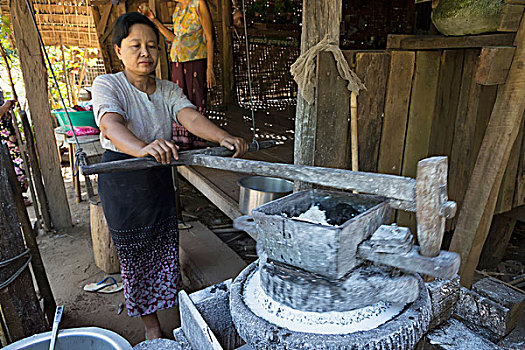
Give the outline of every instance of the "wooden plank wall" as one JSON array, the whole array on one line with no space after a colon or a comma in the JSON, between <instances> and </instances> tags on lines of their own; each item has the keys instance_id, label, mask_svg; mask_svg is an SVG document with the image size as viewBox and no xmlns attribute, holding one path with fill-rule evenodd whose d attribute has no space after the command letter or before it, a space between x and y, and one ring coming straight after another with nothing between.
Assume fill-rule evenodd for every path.
<instances>
[{"instance_id":1,"label":"wooden plank wall","mask_svg":"<svg viewBox=\"0 0 525 350\"><path fill-rule=\"evenodd\" d=\"M456 49L368 51L364 52L348 51L353 54L356 72L369 89L358 96L359 170L385 173L415 177L417 162L426 157L438 155L449 156L448 195L461 206L495 100L499 85L481 85L476 82L476 74L481 64L480 59L481 48L461 48ZM501 188L496 213L506 212L517 206L523 205L525 201L525 144L522 130L514 147ZM400 211L397 215L398 224L410 227L415 232L415 215ZM455 221L447 222L448 231L454 227Z\"/></svg>"}]
</instances>

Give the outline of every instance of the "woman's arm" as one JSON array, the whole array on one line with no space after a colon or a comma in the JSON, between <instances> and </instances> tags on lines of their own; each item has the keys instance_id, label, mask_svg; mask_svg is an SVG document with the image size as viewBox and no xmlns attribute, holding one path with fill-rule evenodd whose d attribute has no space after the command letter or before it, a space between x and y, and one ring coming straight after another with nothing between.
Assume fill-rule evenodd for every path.
<instances>
[{"instance_id":1,"label":"woman's arm","mask_svg":"<svg viewBox=\"0 0 525 350\"><path fill-rule=\"evenodd\" d=\"M8 100L1 106L0 107L0 117L5 115L8 111L16 102L16 100Z\"/></svg>"},{"instance_id":2,"label":"woman's arm","mask_svg":"<svg viewBox=\"0 0 525 350\"><path fill-rule=\"evenodd\" d=\"M169 41L171 42L173 41L175 37L174 33L165 26L158 20L149 7L145 6L139 8L139 11L151 20L159 30L164 37Z\"/></svg>"},{"instance_id":3,"label":"woman's arm","mask_svg":"<svg viewBox=\"0 0 525 350\"><path fill-rule=\"evenodd\" d=\"M177 146L170 141L160 139L156 140L149 144L139 139L126 127L124 119L120 114L107 112L103 115L100 124L100 129L104 137L110 140L116 148L122 152L135 157L143 157L151 155L159 162L166 164L170 163L172 157L178 160Z\"/></svg>"},{"instance_id":4,"label":"woman's arm","mask_svg":"<svg viewBox=\"0 0 525 350\"><path fill-rule=\"evenodd\" d=\"M206 41L207 51L207 86L210 88L215 85L215 77L213 69L214 53L213 31L212 24L212 20L205 0L199 0L199 17L201 24L203 28Z\"/></svg>"},{"instance_id":5,"label":"woman's arm","mask_svg":"<svg viewBox=\"0 0 525 350\"><path fill-rule=\"evenodd\" d=\"M239 157L248 151L248 144L242 138L234 137L224 130L220 128L201 114L193 109L188 107L180 110L177 115L178 121L191 133L199 137L219 144L231 150L235 150L234 157Z\"/></svg>"}]
</instances>

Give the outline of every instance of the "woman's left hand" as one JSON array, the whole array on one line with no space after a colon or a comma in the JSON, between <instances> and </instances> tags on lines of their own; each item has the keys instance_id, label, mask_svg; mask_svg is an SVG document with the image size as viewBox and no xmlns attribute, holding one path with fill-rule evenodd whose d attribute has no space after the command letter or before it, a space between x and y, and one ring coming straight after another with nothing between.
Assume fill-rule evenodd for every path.
<instances>
[{"instance_id":1,"label":"woman's left hand","mask_svg":"<svg viewBox=\"0 0 525 350\"><path fill-rule=\"evenodd\" d=\"M248 150L249 147L247 143L244 139L238 137L230 136L232 135L224 137L220 142L220 145L227 148L231 150L235 150L235 152L233 156L235 158L240 157L245 154Z\"/></svg>"},{"instance_id":2,"label":"woman's left hand","mask_svg":"<svg viewBox=\"0 0 525 350\"><path fill-rule=\"evenodd\" d=\"M216 81L215 74L214 75L213 67L208 67L207 72L207 87L210 88L214 87L216 85Z\"/></svg>"},{"instance_id":3,"label":"woman's left hand","mask_svg":"<svg viewBox=\"0 0 525 350\"><path fill-rule=\"evenodd\" d=\"M7 105L9 109L13 107L17 102L17 100L13 99L8 100L6 101L6 105Z\"/></svg>"}]
</instances>

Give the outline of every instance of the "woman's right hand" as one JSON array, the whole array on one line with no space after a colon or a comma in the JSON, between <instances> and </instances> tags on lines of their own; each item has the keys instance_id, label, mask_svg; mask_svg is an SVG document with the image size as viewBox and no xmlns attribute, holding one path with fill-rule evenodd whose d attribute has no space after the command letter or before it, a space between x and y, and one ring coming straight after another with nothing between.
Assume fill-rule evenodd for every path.
<instances>
[{"instance_id":1,"label":"woman's right hand","mask_svg":"<svg viewBox=\"0 0 525 350\"><path fill-rule=\"evenodd\" d=\"M167 140L161 139L157 139L149 144L142 148L139 153L139 157L153 156L157 161L165 165L170 164L172 158L176 160L178 159L178 146L172 142Z\"/></svg>"},{"instance_id":2,"label":"woman's right hand","mask_svg":"<svg viewBox=\"0 0 525 350\"><path fill-rule=\"evenodd\" d=\"M138 11L144 15L150 20L153 21L155 18L155 16L151 10L147 5L143 4L144 5L139 6Z\"/></svg>"}]
</instances>

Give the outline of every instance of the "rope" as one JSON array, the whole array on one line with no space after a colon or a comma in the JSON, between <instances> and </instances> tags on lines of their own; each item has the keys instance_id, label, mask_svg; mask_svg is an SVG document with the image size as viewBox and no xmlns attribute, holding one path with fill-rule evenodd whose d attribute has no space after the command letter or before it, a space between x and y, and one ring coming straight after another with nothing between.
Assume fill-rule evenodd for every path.
<instances>
[{"instance_id":1,"label":"rope","mask_svg":"<svg viewBox=\"0 0 525 350\"><path fill-rule=\"evenodd\" d=\"M27 259L22 266L11 275L7 280L1 283L0 284L0 290L2 290L8 286L22 274L22 272L26 269L29 264L31 260L31 255L29 249L26 249L24 252L14 257L0 262L0 267L4 267L17 260L27 255Z\"/></svg>"},{"instance_id":2,"label":"rope","mask_svg":"<svg viewBox=\"0 0 525 350\"><path fill-rule=\"evenodd\" d=\"M242 0L243 21L244 27L246 54L248 73L248 83L250 99L250 107L252 120L253 136L253 143L255 143L257 147L257 151L260 149L258 140L257 142L256 130L255 117L254 113L253 100L252 79L250 61L249 48L248 31L247 33L246 15L245 0Z\"/></svg>"},{"instance_id":3,"label":"rope","mask_svg":"<svg viewBox=\"0 0 525 350\"><path fill-rule=\"evenodd\" d=\"M73 134L77 151L75 155L75 156L79 155L78 162L82 165L87 165L86 157L79 158L86 153L81 152L79 153L78 151L83 151L79 143L78 138L75 132L70 115L68 111L64 100L62 96L56 76L52 66L46 49L39 29L36 20L34 12L30 4L29 0L26 0L26 4L31 16L33 24L37 32L38 37L40 45L44 53L49 69L50 70L57 90L65 112L67 116L70 126L71 130Z\"/></svg>"},{"instance_id":4,"label":"rope","mask_svg":"<svg viewBox=\"0 0 525 350\"><path fill-rule=\"evenodd\" d=\"M291 67L290 71L300 90L304 99L311 105L315 102L315 89L317 84L316 77L316 67L317 55L322 51L328 51L332 53L336 61L337 68L339 73L342 78L348 81L347 89L351 92L355 92L357 96L359 91L366 88L357 75L351 70L338 45L326 35L320 42L299 56L295 63Z\"/></svg>"}]
</instances>

